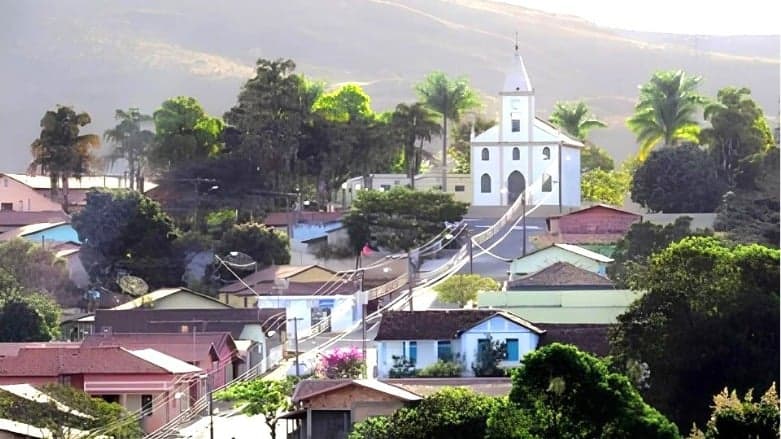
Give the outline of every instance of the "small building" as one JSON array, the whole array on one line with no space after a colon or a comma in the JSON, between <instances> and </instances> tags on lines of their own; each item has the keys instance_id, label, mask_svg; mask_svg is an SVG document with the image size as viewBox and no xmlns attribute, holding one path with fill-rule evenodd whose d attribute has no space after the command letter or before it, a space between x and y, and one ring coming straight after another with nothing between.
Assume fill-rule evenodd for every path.
<instances>
[{"instance_id":1,"label":"small building","mask_svg":"<svg viewBox=\"0 0 781 439\"><path fill-rule=\"evenodd\" d=\"M561 290L582 290L593 289L608 290L614 288L614 282L605 276L576 266L568 262L556 262L534 273L522 276L508 282L506 289L509 291L538 291Z\"/></svg>"},{"instance_id":2,"label":"small building","mask_svg":"<svg viewBox=\"0 0 781 439\"><path fill-rule=\"evenodd\" d=\"M58 223L70 221L70 217L65 212L58 208L58 210L44 211L28 211L0 210L0 236L7 231L34 224L45 223Z\"/></svg>"},{"instance_id":3,"label":"small building","mask_svg":"<svg viewBox=\"0 0 781 439\"><path fill-rule=\"evenodd\" d=\"M507 343L507 357L499 366L504 367L518 367L523 356L536 348L544 331L527 321L510 312L495 310L481 309L461 310L396 311L388 311L383 314L375 341L377 345L377 359L378 374L379 378L387 378L398 359L403 359L414 364L416 369L422 369L440 360L459 359L464 363L463 376L472 376L471 365L475 363L479 345L488 341L489 337L494 340Z\"/></svg>"},{"instance_id":4,"label":"small building","mask_svg":"<svg viewBox=\"0 0 781 439\"><path fill-rule=\"evenodd\" d=\"M298 383L292 397L295 411L281 416L282 419L293 420L295 427L293 432L288 434L287 438L306 439L317 438L346 439L352 429L353 424L373 416L390 415L400 408L421 400L421 396L394 385L375 380L329 379L325 380L305 380Z\"/></svg>"},{"instance_id":5,"label":"small building","mask_svg":"<svg viewBox=\"0 0 781 439\"><path fill-rule=\"evenodd\" d=\"M255 308L258 295L282 295L291 283L296 284L305 284L317 288L315 284L322 284L337 279L336 272L317 265L306 265L302 266L288 265L272 265L249 275L239 281L226 285L219 290L219 299L224 303L234 307L245 308ZM252 288L247 288L246 284Z\"/></svg>"},{"instance_id":6,"label":"small building","mask_svg":"<svg viewBox=\"0 0 781 439\"><path fill-rule=\"evenodd\" d=\"M598 204L565 214L548 217L546 221L548 232L555 242L573 244L590 244L613 243L621 239L629 230L632 224L643 221L643 217L639 214L603 204Z\"/></svg>"},{"instance_id":7,"label":"small building","mask_svg":"<svg viewBox=\"0 0 781 439\"><path fill-rule=\"evenodd\" d=\"M521 276L537 272L557 262L566 262L577 267L603 275L607 273L607 265L613 262L612 258L600 254L575 245L557 243L550 246L535 251L512 261L510 268L510 282Z\"/></svg>"},{"instance_id":8,"label":"small building","mask_svg":"<svg viewBox=\"0 0 781 439\"><path fill-rule=\"evenodd\" d=\"M195 399L204 393L204 386L200 385L199 377L201 369L152 349L130 350L118 347L92 347L55 344L48 347L20 347L15 355L0 357L0 384L28 384L37 385L53 383L64 383L95 397L100 397L110 402L117 402L131 412L142 411L141 424L144 431L151 432L166 423L187 406L189 399ZM177 393L191 398L174 398Z\"/></svg>"},{"instance_id":9,"label":"small building","mask_svg":"<svg viewBox=\"0 0 781 439\"><path fill-rule=\"evenodd\" d=\"M371 174L366 178L360 176L354 177L344 182L334 197L335 202L344 209L348 208L361 190L373 190L386 191L398 186L406 187L410 186L410 181L406 174ZM470 174L463 174L447 173L448 186L446 192L451 193L454 200L466 203L472 203L472 180ZM442 172L430 172L415 176L415 189L420 191L435 190L441 190Z\"/></svg>"}]
</instances>

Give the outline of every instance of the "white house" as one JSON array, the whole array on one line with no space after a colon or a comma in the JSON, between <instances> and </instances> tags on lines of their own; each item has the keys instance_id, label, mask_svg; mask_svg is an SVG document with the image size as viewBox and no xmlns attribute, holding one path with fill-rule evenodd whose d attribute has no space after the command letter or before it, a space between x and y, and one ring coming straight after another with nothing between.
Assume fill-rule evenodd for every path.
<instances>
[{"instance_id":1,"label":"white house","mask_svg":"<svg viewBox=\"0 0 781 439\"><path fill-rule=\"evenodd\" d=\"M458 358L463 364L462 376L473 376L471 365L475 363L479 345L491 339L495 341L501 341L507 343L507 357L499 366L504 367L517 367L524 355L537 347L543 331L527 321L509 312L481 309L459 310L389 311L383 314L375 341L377 345L377 359L378 377L388 378L397 358L403 358L415 364L417 370L435 363L440 359Z\"/></svg>"},{"instance_id":2,"label":"white house","mask_svg":"<svg viewBox=\"0 0 781 439\"><path fill-rule=\"evenodd\" d=\"M510 266L510 281L513 281L522 276L537 272L545 268L560 262L566 262L577 267L605 276L607 266L615 260L611 258L579 246L568 244L556 243L550 246L540 249L514 260Z\"/></svg>"},{"instance_id":3,"label":"white house","mask_svg":"<svg viewBox=\"0 0 781 439\"><path fill-rule=\"evenodd\" d=\"M522 59L516 48L512 63L506 75L500 95L501 106L499 123L471 140L472 206L496 206L511 205L528 187L526 203L535 205L539 204L572 208L580 206L580 155L583 144L561 132L555 127L535 116L535 94Z\"/></svg>"}]
</instances>

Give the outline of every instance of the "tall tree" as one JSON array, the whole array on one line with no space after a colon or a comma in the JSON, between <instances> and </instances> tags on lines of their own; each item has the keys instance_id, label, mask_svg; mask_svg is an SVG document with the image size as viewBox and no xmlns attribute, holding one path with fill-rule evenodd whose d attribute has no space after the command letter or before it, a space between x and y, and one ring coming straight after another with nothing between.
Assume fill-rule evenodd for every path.
<instances>
[{"instance_id":1,"label":"tall tree","mask_svg":"<svg viewBox=\"0 0 781 439\"><path fill-rule=\"evenodd\" d=\"M483 291L496 291L501 287L494 279L478 275L473 275L457 274L448 278L443 282L435 286L434 289L437 293L438 299L446 303L454 303L462 308L469 302L477 299L478 292Z\"/></svg>"},{"instance_id":2,"label":"tall tree","mask_svg":"<svg viewBox=\"0 0 781 439\"><path fill-rule=\"evenodd\" d=\"M439 134L440 130L438 122L434 120L435 116L420 102L409 105L402 103L397 105L391 117L391 128L403 146L404 167L412 189L415 187L415 176L420 170L422 159L424 142L430 142L433 135Z\"/></svg>"},{"instance_id":3,"label":"tall tree","mask_svg":"<svg viewBox=\"0 0 781 439\"><path fill-rule=\"evenodd\" d=\"M557 102L550 116L549 121L568 134L584 142L587 140L589 131L595 128L603 128L608 127L606 123L597 119L590 111L586 103L581 100L576 102Z\"/></svg>"},{"instance_id":4,"label":"tall tree","mask_svg":"<svg viewBox=\"0 0 781 439\"><path fill-rule=\"evenodd\" d=\"M452 140L452 145L450 148L450 154L455 166L453 172L460 174L469 174L471 171L471 141L472 135L476 136L496 125L496 121L480 115L477 115L473 120L469 121L463 120L458 124L454 126L451 132Z\"/></svg>"},{"instance_id":5,"label":"tall tree","mask_svg":"<svg viewBox=\"0 0 781 439\"><path fill-rule=\"evenodd\" d=\"M650 81L640 88L639 100L635 107L635 114L626 120L627 126L636 134L639 145L638 158L644 160L655 146L660 143L664 146L676 146L680 141L697 142L700 129L695 119L698 109L706 103L706 99L697 92L697 87L702 78L698 76L689 76L680 70L675 71L661 71L654 73Z\"/></svg>"},{"instance_id":6,"label":"tall tree","mask_svg":"<svg viewBox=\"0 0 781 439\"><path fill-rule=\"evenodd\" d=\"M436 71L431 73L420 83L415 87L420 99L432 110L442 115L442 135L443 139L442 150L442 190L447 192L447 136L448 130L447 125L448 119L458 123L463 112L480 106L478 94L470 87L468 79L464 77L450 79L442 71Z\"/></svg>"},{"instance_id":7,"label":"tall tree","mask_svg":"<svg viewBox=\"0 0 781 439\"><path fill-rule=\"evenodd\" d=\"M581 150L581 173L585 173L596 169L600 169L608 172L614 170L615 166L614 160L605 149L595 145L588 145Z\"/></svg>"},{"instance_id":8,"label":"tall tree","mask_svg":"<svg viewBox=\"0 0 781 439\"><path fill-rule=\"evenodd\" d=\"M31 164L32 168L40 167L41 172L50 174L50 195L51 199L57 199L59 185L58 180L62 181L62 199L63 209L67 212L69 208L69 193L68 182L71 177L80 177L89 172L91 164L94 159L92 151L100 146L100 137L93 134L80 134L80 129L91 122L91 118L86 112L76 113L72 107L58 105L55 110L47 111L41 120L40 125L42 129L38 138L31 145L33 160Z\"/></svg>"},{"instance_id":9,"label":"tall tree","mask_svg":"<svg viewBox=\"0 0 781 439\"><path fill-rule=\"evenodd\" d=\"M64 260L57 258L53 252L35 243L20 238L0 243L0 277L6 280L0 282L0 287L17 287L23 290L43 293L52 297L64 306L73 306L78 298L75 287L70 280L67 267Z\"/></svg>"},{"instance_id":10,"label":"tall tree","mask_svg":"<svg viewBox=\"0 0 781 439\"><path fill-rule=\"evenodd\" d=\"M118 109L115 113L115 119L119 122L115 127L104 132L104 140L113 143L113 148L108 158L112 166L118 159L126 159L128 167L129 187L143 192L143 175L147 157L155 136L153 132L142 128L143 123L152 121L152 116L141 113L138 108L130 108L126 110Z\"/></svg>"},{"instance_id":11,"label":"tall tree","mask_svg":"<svg viewBox=\"0 0 781 439\"><path fill-rule=\"evenodd\" d=\"M221 119L209 116L198 101L191 97L179 96L164 101L159 109L154 112L153 117L155 129L155 141L150 151L148 160L153 169L159 172L166 171L189 162L203 160L217 155L221 150L224 125Z\"/></svg>"},{"instance_id":12,"label":"tall tree","mask_svg":"<svg viewBox=\"0 0 781 439\"><path fill-rule=\"evenodd\" d=\"M779 380L779 252L756 244L732 246L711 237L689 237L671 245L653 257L646 273L639 278L636 286L647 292L618 318L618 323L611 337L611 350L617 365L646 364L648 373L643 392L647 400L679 425L681 429L689 429L693 421L702 426L707 417L712 396L726 386L739 392L767 387Z\"/></svg>"},{"instance_id":13,"label":"tall tree","mask_svg":"<svg viewBox=\"0 0 781 439\"><path fill-rule=\"evenodd\" d=\"M716 101L711 103L705 107L704 116L710 122L711 127L703 129L700 135L701 142L707 145L718 166L719 175L732 189L736 186L742 163L746 158L766 150L774 145L773 137L762 110L752 98L748 88L727 87L719 90Z\"/></svg>"},{"instance_id":14,"label":"tall tree","mask_svg":"<svg viewBox=\"0 0 781 439\"><path fill-rule=\"evenodd\" d=\"M606 171L600 168L596 168L586 172L581 175L581 191L583 200L607 204L617 206L623 205L628 190L632 179L625 172L617 170Z\"/></svg>"},{"instance_id":15,"label":"tall tree","mask_svg":"<svg viewBox=\"0 0 781 439\"><path fill-rule=\"evenodd\" d=\"M0 291L0 342L50 341L59 335L59 321L61 309L50 297L34 292L19 290L12 291Z\"/></svg>"},{"instance_id":16,"label":"tall tree","mask_svg":"<svg viewBox=\"0 0 781 439\"><path fill-rule=\"evenodd\" d=\"M270 435L272 439L276 438L276 426L278 413L290 406L287 393L288 384L282 381L265 380L258 378L233 384L215 394L215 399L233 402L236 406L241 408L241 412L249 416L261 415L270 431Z\"/></svg>"}]
</instances>

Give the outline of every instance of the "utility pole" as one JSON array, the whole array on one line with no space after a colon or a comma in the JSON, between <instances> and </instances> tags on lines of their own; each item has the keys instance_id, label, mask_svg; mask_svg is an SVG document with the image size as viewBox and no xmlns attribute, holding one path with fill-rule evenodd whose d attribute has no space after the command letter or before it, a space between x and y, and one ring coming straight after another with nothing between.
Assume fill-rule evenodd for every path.
<instances>
[{"instance_id":1,"label":"utility pole","mask_svg":"<svg viewBox=\"0 0 781 439\"><path fill-rule=\"evenodd\" d=\"M415 274L415 266L413 262L413 252L408 250L408 285L409 307L409 311L413 311L413 294Z\"/></svg>"},{"instance_id":2,"label":"utility pole","mask_svg":"<svg viewBox=\"0 0 781 439\"><path fill-rule=\"evenodd\" d=\"M288 319L287 322L293 321L294 327L294 338L295 358L296 378L300 378L299 350L298 342L297 327L297 323L299 320L303 320L303 318L297 317L296 318Z\"/></svg>"},{"instance_id":3,"label":"utility pole","mask_svg":"<svg viewBox=\"0 0 781 439\"><path fill-rule=\"evenodd\" d=\"M213 396L212 387L209 379L207 378L208 403L208 407L210 420L210 439L214 439L214 435L213 412Z\"/></svg>"},{"instance_id":4,"label":"utility pole","mask_svg":"<svg viewBox=\"0 0 781 439\"><path fill-rule=\"evenodd\" d=\"M468 241L467 243L469 255L469 270L470 274L473 274L473 243L471 233L471 229L470 231L468 224L466 227L466 234Z\"/></svg>"},{"instance_id":5,"label":"utility pole","mask_svg":"<svg viewBox=\"0 0 781 439\"><path fill-rule=\"evenodd\" d=\"M359 292L361 302L362 324L362 353L364 365L364 378L368 378L367 346L366 345L366 315L368 298L364 289L364 271L362 270L358 272Z\"/></svg>"},{"instance_id":6,"label":"utility pole","mask_svg":"<svg viewBox=\"0 0 781 439\"><path fill-rule=\"evenodd\" d=\"M522 238L523 242L522 247L522 255L524 258L527 254L527 239L526 216L526 203L525 190L522 194L522 225L523 229L522 234Z\"/></svg>"}]
</instances>

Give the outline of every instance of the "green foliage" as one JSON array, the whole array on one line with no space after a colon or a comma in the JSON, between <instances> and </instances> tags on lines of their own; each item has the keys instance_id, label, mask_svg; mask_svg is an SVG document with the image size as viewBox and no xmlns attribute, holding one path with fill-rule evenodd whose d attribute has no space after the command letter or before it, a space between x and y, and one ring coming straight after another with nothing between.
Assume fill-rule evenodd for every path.
<instances>
[{"instance_id":1,"label":"green foliage","mask_svg":"<svg viewBox=\"0 0 781 439\"><path fill-rule=\"evenodd\" d=\"M779 438L779 401L774 382L759 401L754 401L752 390L748 390L742 400L735 391L730 391L726 388L713 397L713 410L706 426L705 433L695 430L689 438L694 439L742 439Z\"/></svg>"},{"instance_id":2,"label":"green foliage","mask_svg":"<svg viewBox=\"0 0 781 439\"><path fill-rule=\"evenodd\" d=\"M217 243L216 251L220 256L235 251L244 253L250 256L258 263L259 267L263 267L271 265L282 265L290 263L290 252L288 238L284 232L259 223L245 223L232 226Z\"/></svg>"},{"instance_id":3,"label":"green foliage","mask_svg":"<svg viewBox=\"0 0 781 439\"><path fill-rule=\"evenodd\" d=\"M233 209L223 209L214 211L208 213L206 217L206 222L207 232L216 239L218 239L224 235L228 230L236 224L238 211Z\"/></svg>"},{"instance_id":4,"label":"green foliage","mask_svg":"<svg viewBox=\"0 0 781 439\"><path fill-rule=\"evenodd\" d=\"M507 397L497 398L497 403L493 406L486 422L486 439L546 439L543 437L532 433L531 431L535 421L532 417L531 411L524 410L520 409L518 405L512 402Z\"/></svg>"},{"instance_id":5,"label":"green foliage","mask_svg":"<svg viewBox=\"0 0 781 439\"><path fill-rule=\"evenodd\" d=\"M636 170L632 182L632 200L653 211L669 213L688 213L713 212L727 188L724 183L718 176L715 164L707 152L694 145L684 145L677 147L654 150Z\"/></svg>"},{"instance_id":6,"label":"green foliage","mask_svg":"<svg viewBox=\"0 0 781 439\"><path fill-rule=\"evenodd\" d=\"M23 296L17 293L5 297L0 300L0 342L15 342L48 341L52 339L51 331L57 327L57 322L55 321L54 328L50 328L45 321L43 315ZM51 303L52 308L57 304Z\"/></svg>"},{"instance_id":7,"label":"green foliage","mask_svg":"<svg viewBox=\"0 0 781 439\"><path fill-rule=\"evenodd\" d=\"M706 103L706 99L697 93L697 88L701 78L697 76L690 76L679 70L677 71L661 71L654 73L650 81L641 87L638 102L635 107L635 114L626 121L628 127L637 137L640 148L638 152L638 157L641 161L645 159L653 148L660 143L664 146L676 146L680 141L691 142L697 142L700 129L695 120L695 116L699 108Z\"/></svg>"},{"instance_id":8,"label":"green foliage","mask_svg":"<svg viewBox=\"0 0 781 439\"><path fill-rule=\"evenodd\" d=\"M765 387L778 380L779 336L779 251L756 245L741 245L730 247L712 237L689 237L671 245L651 258L651 264L636 284L647 292L618 318L618 324L611 336L611 350L619 365L635 362L647 364L650 372L645 398L684 429L693 422L702 423L707 417L708 403L712 395L726 386L743 392L750 388Z\"/></svg>"},{"instance_id":9,"label":"green foliage","mask_svg":"<svg viewBox=\"0 0 781 439\"><path fill-rule=\"evenodd\" d=\"M588 145L581 150L581 172L584 173L596 169L600 169L604 171L611 171L616 167L613 159L605 149L594 145Z\"/></svg>"},{"instance_id":10,"label":"green foliage","mask_svg":"<svg viewBox=\"0 0 781 439\"><path fill-rule=\"evenodd\" d=\"M414 190L414 176L419 173L423 157L423 143L431 141L432 136L439 134L440 130L438 123L434 120L435 115L421 103L408 104L398 104L391 116L390 126L393 134L402 146L403 169L410 181L411 186Z\"/></svg>"},{"instance_id":11,"label":"green foliage","mask_svg":"<svg viewBox=\"0 0 781 439\"><path fill-rule=\"evenodd\" d=\"M104 139L114 144L108 158L111 164L120 159L126 159L128 167L129 185L130 189L138 188L143 193L143 175L149 153L155 138L154 133L142 128L142 124L152 121L152 117L141 113L138 108L131 108L126 111L120 109L116 110L115 119L119 122L115 127L104 132Z\"/></svg>"},{"instance_id":12,"label":"green foliage","mask_svg":"<svg viewBox=\"0 0 781 439\"><path fill-rule=\"evenodd\" d=\"M192 161L200 161L217 155L222 147L221 139L224 127L224 123L218 118L208 116L200 103L194 97L178 96L164 101L159 109L154 112L153 117L155 128L155 141L150 150L148 159L151 166L158 171L164 171Z\"/></svg>"},{"instance_id":13,"label":"green foliage","mask_svg":"<svg viewBox=\"0 0 781 439\"><path fill-rule=\"evenodd\" d=\"M120 271L127 271L131 274L143 278L152 289L180 284L183 269L180 256L174 250L173 243L177 236L177 232L168 216L164 214L158 203L135 191L94 189L87 193L87 202L85 208L73 215L72 223L82 242L80 258L92 281L107 287L111 287Z\"/></svg>"},{"instance_id":14,"label":"green foliage","mask_svg":"<svg viewBox=\"0 0 781 439\"><path fill-rule=\"evenodd\" d=\"M417 376L418 372L418 369L415 369L415 363L406 359L405 357L392 355L393 364L389 371L389 378L408 378Z\"/></svg>"},{"instance_id":15,"label":"green foliage","mask_svg":"<svg viewBox=\"0 0 781 439\"><path fill-rule=\"evenodd\" d=\"M409 250L424 243L442 231L445 222L459 222L467 210L467 204L453 200L452 194L432 191L414 191L401 187L395 187L388 191L360 191L343 221L347 229L353 249L359 250L374 237L379 245L394 250L404 249Z\"/></svg>"},{"instance_id":16,"label":"green foliage","mask_svg":"<svg viewBox=\"0 0 781 439\"><path fill-rule=\"evenodd\" d=\"M632 225L626 235L616 243L615 249L611 256L615 260L607 269L607 274L616 284L616 288L628 288L631 284L641 289L641 280L633 281L629 275L642 273L649 263L649 256L664 249L672 243L680 240L688 236L705 236L712 235L711 230L691 230L691 217L682 216L677 218L673 223L662 226L647 222L636 223Z\"/></svg>"},{"instance_id":17,"label":"green foliage","mask_svg":"<svg viewBox=\"0 0 781 439\"><path fill-rule=\"evenodd\" d=\"M479 275L467 275L457 274L448 278L443 282L435 286L434 289L437 293L438 300L448 303L454 303L463 308L468 302L477 300L478 291L495 291L501 288L499 283L493 279Z\"/></svg>"},{"instance_id":18,"label":"green foliage","mask_svg":"<svg viewBox=\"0 0 781 439\"><path fill-rule=\"evenodd\" d=\"M512 375L513 384L509 397L510 402L527 413L519 420L518 425L530 424L528 432L539 438L678 438L679 434L675 426L653 408L645 403L626 377L610 370L605 362L572 346L555 343L526 354L523 361L523 367L515 370ZM495 421L500 425L508 421ZM525 437L516 433L515 437ZM496 416L502 416L500 411Z\"/></svg>"},{"instance_id":19,"label":"green foliage","mask_svg":"<svg viewBox=\"0 0 781 439\"><path fill-rule=\"evenodd\" d=\"M241 412L250 416L260 415L264 416L265 422L270 429L272 438L276 437L275 429L277 413L290 407L290 403L288 397L290 386L289 382L283 381L265 380L258 378L233 384L213 395L215 399L233 402L237 407L241 407Z\"/></svg>"},{"instance_id":20,"label":"green foliage","mask_svg":"<svg viewBox=\"0 0 781 439\"><path fill-rule=\"evenodd\" d=\"M558 102L556 103L549 119L551 123L555 125L563 131L573 137L584 142L587 140L589 131L595 128L606 128L607 124L595 118L591 113L587 105L581 100L576 102Z\"/></svg>"},{"instance_id":21,"label":"green foliage","mask_svg":"<svg viewBox=\"0 0 781 439\"><path fill-rule=\"evenodd\" d=\"M700 135L701 142L708 145L708 149L718 167L719 176L733 189L737 184L739 175L744 173L744 162L747 158L773 147L774 141L769 127L762 110L751 97L750 89L744 88L727 87L719 90L716 101L705 107L705 118L711 123L711 127L703 130ZM750 178L747 183L752 183Z\"/></svg>"},{"instance_id":22,"label":"green foliage","mask_svg":"<svg viewBox=\"0 0 781 439\"><path fill-rule=\"evenodd\" d=\"M466 439L481 438L485 436L487 415L496 403L494 398L476 394L469 389L457 387L444 389L425 398L415 407L398 409L391 417L376 417L356 424L349 438L354 439L370 438L375 439Z\"/></svg>"},{"instance_id":23,"label":"green foliage","mask_svg":"<svg viewBox=\"0 0 781 439\"><path fill-rule=\"evenodd\" d=\"M0 242L0 296L5 289L18 288L28 291L40 292L49 295L64 305L72 305L77 298L75 294L75 287L70 280L68 270L63 259L56 258L55 254L41 246L24 239L15 239L8 241Z\"/></svg>"},{"instance_id":24,"label":"green foliage","mask_svg":"<svg viewBox=\"0 0 781 439\"><path fill-rule=\"evenodd\" d=\"M471 365L474 375L480 377L500 377L506 375L506 371L498 366L507 356L507 349L506 342L493 339L490 334L486 334L487 338L487 342L478 344L476 355L476 361Z\"/></svg>"},{"instance_id":25,"label":"green foliage","mask_svg":"<svg viewBox=\"0 0 781 439\"><path fill-rule=\"evenodd\" d=\"M46 112L40 123L42 129L38 138L32 143L31 148L33 159L31 166L40 167L41 172L49 175L51 183L50 197L56 200L59 186L58 179L62 179L62 201L63 209L67 212L69 208L68 191L68 178L73 177L81 177L89 172L91 164L94 160L92 150L100 147L100 138L94 134L80 135L80 129L91 122L91 118L86 112L76 113L71 107L58 105L55 110Z\"/></svg>"},{"instance_id":26,"label":"green foliage","mask_svg":"<svg viewBox=\"0 0 781 439\"><path fill-rule=\"evenodd\" d=\"M335 90L322 94L315 100L312 106L312 111L319 113L326 117L328 120L347 123L352 120L372 117L373 113L370 103L370 98L361 87L355 84L347 84Z\"/></svg>"},{"instance_id":27,"label":"green foliage","mask_svg":"<svg viewBox=\"0 0 781 439\"><path fill-rule=\"evenodd\" d=\"M438 360L438 361L418 371L416 376L421 378L428 377L460 377L463 369L463 365L456 361L448 361Z\"/></svg>"},{"instance_id":28,"label":"green foliage","mask_svg":"<svg viewBox=\"0 0 781 439\"><path fill-rule=\"evenodd\" d=\"M449 153L453 159L454 167L451 172L462 174L469 174L471 171L471 137L473 132L476 137L496 124L496 120L485 118L484 116L478 115L473 121L462 121L452 129L452 142Z\"/></svg>"},{"instance_id":29,"label":"green foliage","mask_svg":"<svg viewBox=\"0 0 781 439\"><path fill-rule=\"evenodd\" d=\"M630 176L624 172L615 170L607 171L600 168L596 168L589 171L584 172L581 177L581 194L583 200L619 206L623 205L631 180Z\"/></svg>"}]
</instances>

